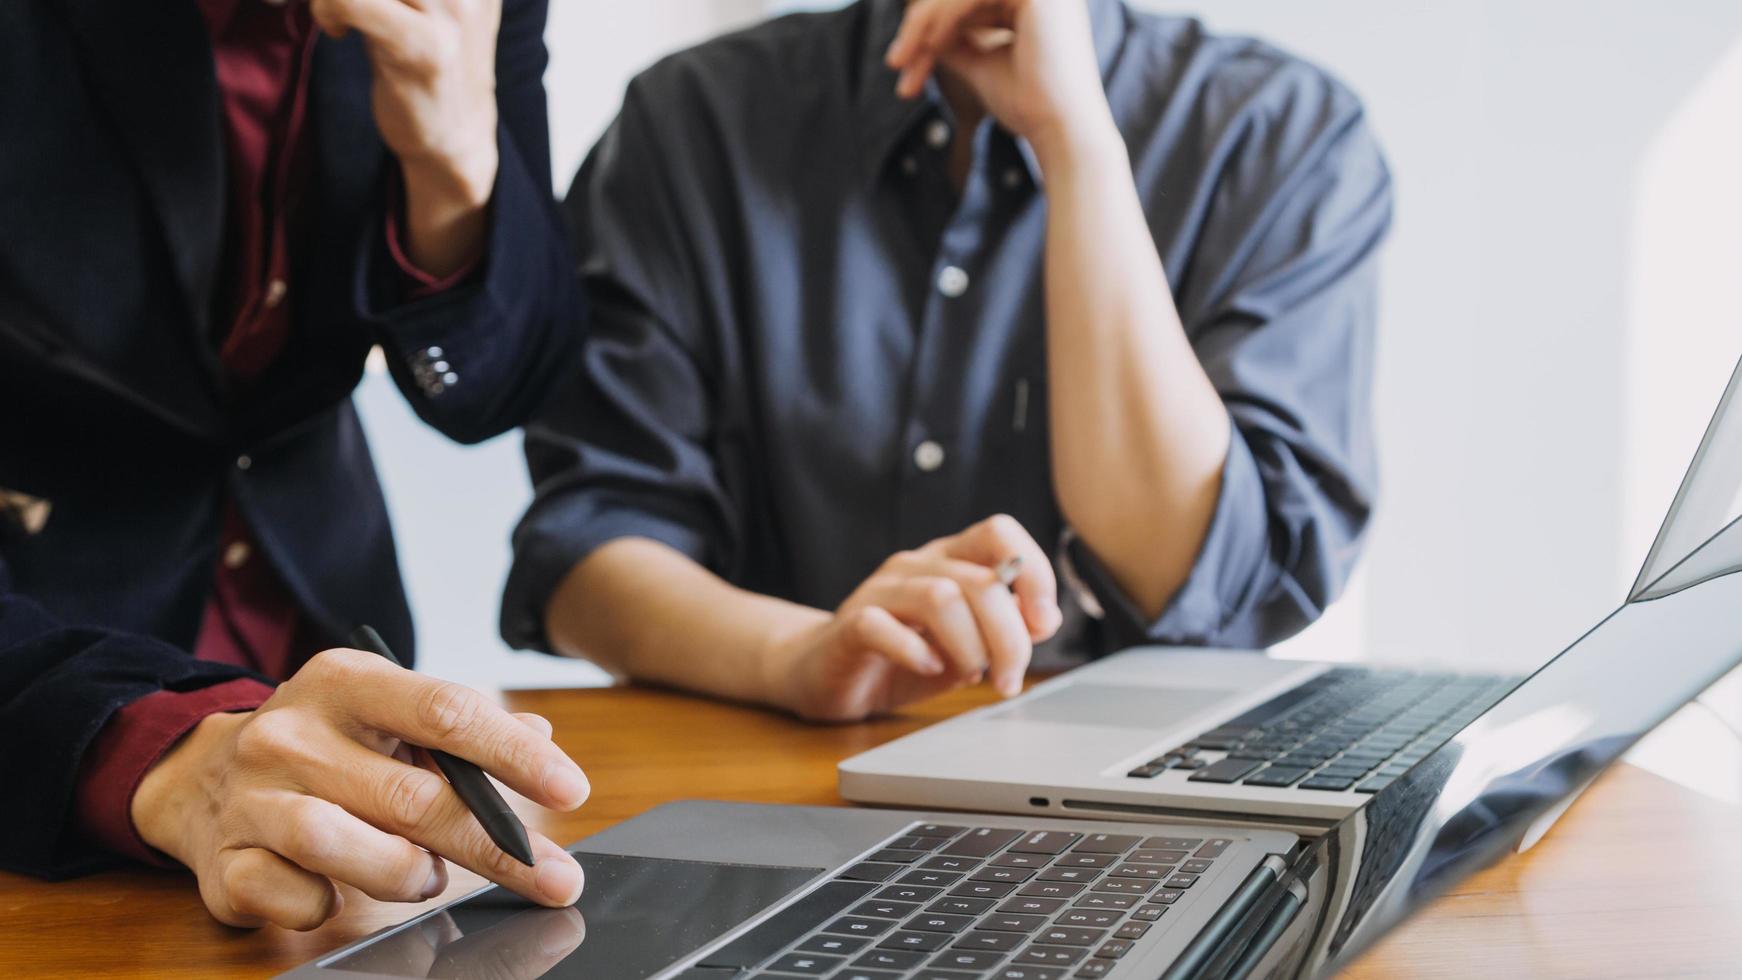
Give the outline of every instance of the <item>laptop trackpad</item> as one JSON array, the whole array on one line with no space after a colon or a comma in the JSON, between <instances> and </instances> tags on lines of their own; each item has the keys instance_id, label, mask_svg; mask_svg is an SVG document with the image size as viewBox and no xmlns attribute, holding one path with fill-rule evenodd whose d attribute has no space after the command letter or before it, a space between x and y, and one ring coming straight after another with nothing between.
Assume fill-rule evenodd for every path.
<instances>
[{"instance_id":1,"label":"laptop trackpad","mask_svg":"<svg viewBox=\"0 0 1742 980\"><path fill-rule=\"evenodd\" d=\"M989 720L1043 722L1135 728L1152 730L1171 727L1183 720L1209 710L1239 692L1231 689L1140 687L1118 687L1083 683L1067 685L1034 699L1022 701L984 716Z\"/></svg>"},{"instance_id":2,"label":"laptop trackpad","mask_svg":"<svg viewBox=\"0 0 1742 980\"><path fill-rule=\"evenodd\" d=\"M401 977L490 976L633 980L650 976L788 895L818 874L820 869L756 867L575 852L586 873L586 887L576 907L544 909L498 888L456 903L446 910L322 966Z\"/></svg>"}]
</instances>

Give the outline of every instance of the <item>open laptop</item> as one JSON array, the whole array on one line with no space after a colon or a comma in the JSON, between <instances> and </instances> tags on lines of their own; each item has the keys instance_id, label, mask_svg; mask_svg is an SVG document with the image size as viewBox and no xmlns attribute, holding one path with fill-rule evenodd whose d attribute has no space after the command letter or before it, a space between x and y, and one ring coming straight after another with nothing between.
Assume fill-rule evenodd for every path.
<instances>
[{"instance_id":1,"label":"open laptop","mask_svg":"<svg viewBox=\"0 0 1742 980\"><path fill-rule=\"evenodd\" d=\"M1440 746L1512 688L1519 678L1271 659L1260 652L1147 647L1119 653L1038 685L1016 699L958 716L843 761L838 768L841 795L869 803L1067 816L1160 820L1207 819L1320 833ZM1647 596L1665 573L1742 510L1742 395L1742 368L1739 363L1629 598Z\"/></svg>"},{"instance_id":2,"label":"open laptop","mask_svg":"<svg viewBox=\"0 0 1742 980\"><path fill-rule=\"evenodd\" d=\"M1720 518L1681 559L1661 558L1621 608L1412 766L1362 798L1367 803L1314 838L1214 821L1169 827L1024 816L690 802L667 804L571 847L589 874L586 892L572 909L540 909L493 886L366 938L286 974L298 980L456 976L712 980L827 976L836 980L1130 980L1328 976L1429 900L1509 850L1654 726L1742 661L1742 501L1691 472L1671 521ZM1708 439L1706 447L1727 470L1742 464L1742 438Z\"/></svg>"}]
</instances>

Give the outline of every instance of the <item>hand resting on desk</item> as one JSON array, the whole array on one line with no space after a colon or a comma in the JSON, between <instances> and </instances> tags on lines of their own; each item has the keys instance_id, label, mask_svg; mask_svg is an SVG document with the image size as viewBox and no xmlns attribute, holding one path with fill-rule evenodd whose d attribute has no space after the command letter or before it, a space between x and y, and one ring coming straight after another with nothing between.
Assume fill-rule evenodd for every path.
<instances>
[{"instance_id":1,"label":"hand resting on desk","mask_svg":"<svg viewBox=\"0 0 1742 980\"><path fill-rule=\"evenodd\" d=\"M312 929L339 911L341 899L334 882L349 883L378 900L415 902L429 899L447 887L444 857L546 906L566 906L579 898L583 877L578 864L552 840L528 831L537 864L529 869L498 849L421 748L439 748L476 764L534 802L566 812L582 805L590 790L585 774L550 739L550 723L535 715L510 715L473 690L416 674L361 650L331 649L316 656L253 712L210 715L146 774L132 800L132 818L143 840L192 869L210 913L227 924Z\"/></svg>"}]
</instances>

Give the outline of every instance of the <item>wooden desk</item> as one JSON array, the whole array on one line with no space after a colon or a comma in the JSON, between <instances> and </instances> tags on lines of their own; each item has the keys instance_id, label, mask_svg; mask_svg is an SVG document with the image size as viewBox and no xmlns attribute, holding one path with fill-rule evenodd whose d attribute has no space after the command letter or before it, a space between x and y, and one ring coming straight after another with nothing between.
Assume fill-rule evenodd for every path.
<instances>
[{"instance_id":1,"label":"wooden desk","mask_svg":"<svg viewBox=\"0 0 1742 980\"><path fill-rule=\"evenodd\" d=\"M1511 976L1742 976L1742 813L1625 765L1601 780L1538 847L1465 883L1376 949L1350 972L1360 978ZM962 692L928 703L900 718L856 726L815 728L767 713L648 690L626 689L518 693L507 698L514 709L540 712L554 721L560 743L584 765L593 780L594 797L578 814L556 816L522 808L537 828L561 842L572 841L673 799L694 798L837 805L834 766L839 759L987 700L984 691ZM0 976L270 976L412 914L417 909L376 903L352 890L342 915L313 933L229 930L207 917L189 875L130 869L54 885L0 873ZM477 878L456 870L449 896L475 887Z\"/></svg>"}]
</instances>

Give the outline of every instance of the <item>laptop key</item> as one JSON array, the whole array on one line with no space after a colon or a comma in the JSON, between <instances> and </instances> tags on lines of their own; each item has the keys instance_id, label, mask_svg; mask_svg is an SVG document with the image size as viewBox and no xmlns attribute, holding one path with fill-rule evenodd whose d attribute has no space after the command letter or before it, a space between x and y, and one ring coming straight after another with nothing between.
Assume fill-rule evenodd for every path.
<instances>
[{"instance_id":1,"label":"laptop key","mask_svg":"<svg viewBox=\"0 0 1742 980\"><path fill-rule=\"evenodd\" d=\"M1092 892L1081 896L1073 903L1074 907L1087 908L1116 909L1128 909L1137 904L1143 896L1131 894Z\"/></svg>"},{"instance_id":2,"label":"laptop key","mask_svg":"<svg viewBox=\"0 0 1742 980\"><path fill-rule=\"evenodd\" d=\"M864 969L856 967L850 967L833 975L829 980L900 980L901 974L882 970Z\"/></svg>"},{"instance_id":3,"label":"laptop key","mask_svg":"<svg viewBox=\"0 0 1742 980\"><path fill-rule=\"evenodd\" d=\"M1020 840L1010 846L1009 850L1013 852L1058 855L1082 838L1080 833L1053 831L1038 831L1026 835Z\"/></svg>"},{"instance_id":4,"label":"laptop key","mask_svg":"<svg viewBox=\"0 0 1742 980\"><path fill-rule=\"evenodd\" d=\"M1121 864L1108 873L1114 877L1121 877L1144 878L1155 880L1159 880L1166 877L1173 869L1171 865L1141 864Z\"/></svg>"},{"instance_id":5,"label":"laptop key","mask_svg":"<svg viewBox=\"0 0 1742 980\"><path fill-rule=\"evenodd\" d=\"M1152 890L1157 883L1153 880L1138 878L1108 878L1091 885L1092 891L1099 893L1132 894L1145 894ZM1180 875L1175 875L1168 879L1170 882L1180 877Z\"/></svg>"},{"instance_id":6,"label":"laptop key","mask_svg":"<svg viewBox=\"0 0 1742 980\"><path fill-rule=\"evenodd\" d=\"M1034 881L1022 887L1018 894L1033 897L1066 898L1073 897L1083 890L1084 885L1078 883L1064 882Z\"/></svg>"},{"instance_id":7,"label":"laptop key","mask_svg":"<svg viewBox=\"0 0 1742 980\"><path fill-rule=\"evenodd\" d=\"M1182 874L1200 875L1208 872L1212 866L1212 861L1201 859L1193 859L1182 863L1177 870Z\"/></svg>"},{"instance_id":8,"label":"laptop key","mask_svg":"<svg viewBox=\"0 0 1742 980\"><path fill-rule=\"evenodd\" d=\"M982 950L1000 952L1008 952L1027 941L1028 937L1025 932L1006 932L977 930L958 937L952 944L953 948Z\"/></svg>"},{"instance_id":9,"label":"laptop key","mask_svg":"<svg viewBox=\"0 0 1742 980\"><path fill-rule=\"evenodd\" d=\"M1097 854L1120 854L1128 850L1138 842L1139 838L1133 835L1088 834L1073 848L1073 852Z\"/></svg>"},{"instance_id":10,"label":"laptop key","mask_svg":"<svg viewBox=\"0 0 1742 980\"><path fill-rule=\"evenodd\" d=\"M989 863L994 866L1005 867L1038 868L1046 866L1050 858L1046 855L1007 852L992 859Z\"/></svg>"},{"instance_id":11,"label":"laptop key","mask_svg":"<svg viewBox=\"0 0 1742 980\"><path fill-rule=\"evenodd\" d=\"M1189 851L1204 843L1202 838L1169 837L1157 836L1144 839L1141 843L1141 847L1146 850L1176 850ZM1141 860L1133 855L1130 860L1136 861Z\"/></svg>"},{"instance_id":12,"label":"laptop key","mask_svg":"<svg viewBox=\"0 0 1742 980\"><path fill-rule=\"evenodd\" d=\"M931 900L942 892L942 888L925 886L896 884L884 888L876 893L874 897L880 899L915 902L923 902Z\"/></svg>"},{"instance_id":13,"label":"laptop key","mask_svg":"<svg viewBox=\"0 0 1742 980\"><path fill-rule=\"evenodd\" d=\"M1129 952L1133 945L1132 941L1121 939L1114 939L1108 941L1095 950L1093 955L1098 958L1111 959L1117 959Z\"/></svg>"},{"instance_id":14,"label":"laptop key","mask_svg":"<svg viewBox=\"0 0 1742 980\"><path fill-rule=\"evenodd\" d=\"M1355 781L1353 777L1316 776L1299 784L1300 788L1304 789L1338 791L1349 789Z\"/></svg>"},{"instance_id":15,"label":"laptop key","mask_svg":"<svg viewBox=\"0 0 1742 980\"><path fill-rule=\"evenodd\" d=\"M870 941L868 937L857 937L821 934L812 937L795 947L795 952L819 953L844 956L854 953L868 945Z\"/></svg>"},{"instance_id":16,"label":"laptop key","mask_svg":"<svg viewBox=\"0 0 1742 980\"><path fill-rule=\"evenodd\" d=\"M1078 946L1093 946L1107 935L1107 929L1055 926L1042 931L1035 938L1037 942L1053 945Z\"/></svg>"},{"instance_id":17,"label":"laptop key","mask_svg":"<svg viewBox=\"0 0 1742 980\"><path fill-rule=\"evenodd\" d=\"M1144 779L1152 778L1161 774L1168 768L1166 765L1150 762L1135 767L1127 772L1127 777Z\"/></svg>"},{"instance_id":18,"label":"laptop key","mask_svg":"<svg viewBox=\"0 0 1742 980\"><path fill-rule=\"evenodd\" d=\"M1221 856L1227 848L1235 842L1230 839L1213 838L1205 841L1192 855L1197 858L1213 859Z\"/></svg>"},{"instance_id":19,"label":"laptop key","mask_svg":"<svg viewBox=\"0 0 1742 980\"><path fill-rule=\"evenodd\" d=\"M1159 850L1141 849L1133 852L1126 856L1126 861L1135 864L1176 864L1186 859L1190 854L1189 849L1163 849ZM1188 847L1197 847L1202 841L1192 841Z\"/></svg>"},{"instance_id":20,"label":"laptop key","mask_svg":"<svg viewBox=\"0 0 1742 980\"><path fill-rule=\"evenodd\" d=\"M991 980L1064 980L1065 972L1059 969L1019 964L1013 964L1008 966L991 976Z\"/></svg>"},{"instance_id":21,"label":"laptop key","mask_svg":"<svg viewBox=\"0 0 1742 980\"><path fill-rule=\"evenodd\" d=\"M1116 965L1112 960L1092 959L1083 963L1072 976L1076 980L1093 980L1107 976Z\"/></svg>"},{"instance_id":22,"label":"laptop key","mask_svg":"<svg viewBox=\"0 0 1742 980\"><path fill-rule=\"evenodd\" d=\"M922 868L912 871L898 879L898 883L903 884L926 886L947 886L955 883L963 877L961 873L948 872Z\"/></svg>"},{"instance_id":23,"label":"laptop key","mask_svg":"<svg viewBox=\"0 0 1742 980\"><path fill-rule=\"evenodd\" d=\"M879 948L924 952L933 952L949 943L952 934L947 933L906 930L902 930L891 933L878 943Z\"/></svg>"},{"instance_id":24,"label":"laptop key","mask_svg":"<svg viewBox=\"0 0 1742 980\"><path fill-rule=\"evenodd\" d=\"M913 903L872 899L851 909L850 915L892 919L902 919L918 910L920 905Z\"/></svg>"},{"instance_id":25,"label":"laptop key","mask_svg":"<svg viewBox=\"0 0 1742 980\"><path fill-rule=\"evenodd\" d=\"M1169 888L1165 888L1147 897L1146 901L1151 903L1172 904L1182 897L1183 892L1177 889Z\"/></svg>"},{"instance_id":26,"label":"laptop key","mask_svg":"<svg viewBox=\"0 0 1742 980\"><path fill-rule=\"evenodd\" d=\"M1356 793L1375 793L1383 789L1393 781L1392 777L1377 776L1369 779L1354 788Z\"/></svg>"},{"instance_id":27,"label":"laptop key","mask_svg":"<svg viewBox=\"0 0 1742 980\"><path fill-rule=\"evenodd\" d=\"M768 965L768 969L785 973L819 976L832 970L844 962L844 957L802 953L790 953Z\"/></svg>"},{"instance_id":28,"label":"laptop key","mask_svg":"<svg viewBox=\"0 0 1742 980\"><path fill-rule=\"evenodd\" d=\"M1065 900L1057 899L1016 896L998 906L998 911L1025 914L1049 915L1065 905Z\"/></svg>"},{"instance_id":29,"label":"laptop key","mask_svg":"<svg viewBox=\"0 0 1742 980\"><path fill-rule=\"evenodd\" d=\"M1102 874L1102 868L1054 867L1041 872L1038 876L1040 880L1054 881L1085 882L1094 880Z\"/></svg>"},{"instance_id":30,"label":"laptop key","mask_svg":"<svg viewBox=\"0 0 1742 980\"><path fill-rule=\"evenodd\" d=\"M1132 919L1147 922L1152 922L1158 919L1167 911L1167 907L1162 905L1146 905L1131 912Z\"/></svg>"},{"instance_id":31,"label":"laptop key","mask_svg":"<svg viewBox=\"0 0 1742 980\"><path fill-rule=\"evenodd\" d=\"M852 966L888 970L905 970L917 966L925 960L924 953L902 950L873 949L853 961Z\"/></svg>"},{"instance_id":32,"label":"laptop key","mask_svg":"<svg viewBox=\"0 0 1742 980\"><path fill-rule=\"evenodd\" d=\"M1024 835L1021 831L996 828L976 828L956 840L943 850L943 854L979 857L987 857Z\"/></svg>"},{"instance_id":33,"label":"laptop key","mask_svg":"<svg viewBox=\"0 0 1742 980\"><path fill-rule=\"evenodd\" d=\"M1130 921L1120 926L1114 933L1115 938L1134 941L1142 938L1151 927L1151 923L1144 921Z\"/></svg>"},{"instance_id":34,"label":"laptop key","mask_svg":"<svg viewBox=\"0 0 1742 980\"><path fill-rule=\"evenodd\" d=\"M1253 760L1226 758L1202 769L1189 777L1189 781L1213 783L1232 783L1259 768L1260 763Z\"/></svg>"},{"instance_id":35,"label":"laptop key","mask_svg":"<svg viewBox=\"0 0 1742 980\"><path fill-rule=\"evenodd\" d=\"M960 826L932 824L927 823L910 828L908 833L914 836L936 837L949 838L961 834L966 828Z\"/></svg>"},{"instance_id":36,"label":"laptop key","mask_svg":"<svg viewBox=\"0 0 1742 980\"><path fill-rule=\"evenodd\" d=\"M979 915L992 908L993 900L985 899L946 896L928 906L927 911L966 915Z\"/></svg>"},{"instance_id":37,"label":"laptop key","mask_svg":"<svg viewBox=\"0 0 1742 980\"><path fill-rule=\"evenodd\" d=\"M1106 868L1119 859L1118 854L1090 853L1075 852L1059 857L1053 867Z\"/></svg>"},{"instance_id":38,"label":"laptop key","mask_svg":"<svg viewBox=\"0 0 1742 980\"><path fill-rule=\"evenodd\" d=\"M1020 883L1025 882L1035 876L1035 871L1027 868L1021 868L990 866L981 869L969 876L969 881L982 881Z\"/></svg>"},{"instance_id":39,"label":"laptop key","mask_svg":"<svg viewBox=\"0 0 1742 980\"><path fill-rule=\"evenodd\" d=\"M1069 966L1084 958L1087 950L1079 948L1059 946L1034 945L1026 948L1017 956L1015 962L1057 966Z\"/></svg>"},{"instance_id":40,"label":"laptop key","mask_svg":"<svg viewBox=\"0 0 1742 980\"><path fill-rule=\"evenodd\" d=\"M1166 881L1166 887L1170 889L1183 889L1191 887L1196 884L1198 877L1194 875L1184 874L1175 874Z\"/></svg>"},{"instance_id":41,"label":"laptop key","mask_svg":"<svg viewBox=\"0 0 1742 980\"><path fill-rule=\"evenodd\" d=\"M947 970L927 968L911 976L910 980L979 980L978 974Z\"/></svg>"},{"instance_id":42,"label":"laptop key","mask_svg":"<svg viewBox=\"0 0 1742 980\"><path fill-rule=\"evenodd\" d=\"M967 881L960 884L950 891L950 896L976 898L997 899L1005 897L1017 886L1012 883Z\"/></svg>"},{"instance_id":43,"label":"laptop key","mask_svg":"<svg viewBox=\"0 0 1742 980\"><path fill-rule=\"evenodd\" d=\"M874 862L888 862L904 864L910 864L926 856L925 852L916 850L909 850L890 848L886 848L869 855L868 860Z\"/></svg>"},{"instance_id":44,"label":"laptop key","mask_svg":"<svg viewBox=\"0 0 1742 980\"><path fill-rule=\"evenodd\" d=\"M957 933L972 923L975 917L971 916L927 912L916 916L905 922L902 928L932 932Z\"/></svg>"},{"instance_id":45,"label":"laptop key","mask_svg":"<svg viewBox=\"0 0 1742 980\"><path fill-rule=\"evenodd\" d=\"M929 870L936 870L956 872L967 872L972 870L980 864L980 859L956 856L938 856L929 858L919 866Z\"/></svg>"},{"instance_id":46,"label":"laptop key","mask_svg":"<svg viewBox=\"0 0 1742 980\"><path fill-rule=\"evenodd\" d=\"M1058 917L1056 925L1090 928L1107 928L1117 923L1122 916L1120 912L1111 910L1081 909L1072 908L1067 910Z\"/></svg>"},{"instance_id":47,"label":"laptop key","mask_svg":"<svg viewBox=\"0 0 1742 980\"><path fill-rule=\"evenodd\" d=\"M879 936L894 926L894 921L867 917L853 916L844 916L824 926L821 931L845 935L866 936Z\"/></svg>"},{"instance_id":48,"label":"laptop key","mask_svg":"<svg viewBox=\"0 0 1742 980\"><path fill-rule=\"evenodd\" d=\"M905 870L904 866L896 864L882 864L866 862L854 865L840 872L837 877L849 881L883 882L894 875Z\"/></svg>"},{"instance_id":49,"label":"laptop key","mask_svg":"<svg viewBox=\"0 0 1742 980\"><path fill-rule=\"evenodd\" d=\"M1309 768L1283 766L1274 764L1245 778L1242 782L1246 785L1274 787L1289 786L1306 776L1309 772Z\"/></svg>"},{"instance_id":50,"label":"laptop key","mask_svg":"<svg viewBox=\"0 0 1742 980\"><path fill-rule=\"evenodd\" d=\"M975 923L975 929L1001 932L1022 933L1031 932L1045 924L1046 916L1040 915L1013 913L995 913Z\"/></svg>"},{"instance_id":51,"label":"laptop key","mask_svg":"<svg viewBox=\"0 0 1742 980\"><path fill-rule=\"evenodd\" d=\"M947 969L980 971L991 969L1004 959L1000 952L965 949L950 949L942 952L930 962L929 966Z\"/></svg>"}]
</instances>

